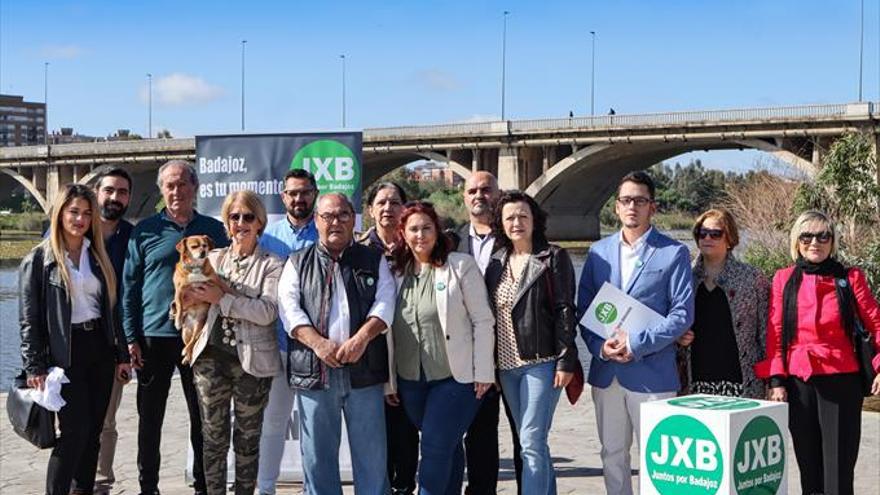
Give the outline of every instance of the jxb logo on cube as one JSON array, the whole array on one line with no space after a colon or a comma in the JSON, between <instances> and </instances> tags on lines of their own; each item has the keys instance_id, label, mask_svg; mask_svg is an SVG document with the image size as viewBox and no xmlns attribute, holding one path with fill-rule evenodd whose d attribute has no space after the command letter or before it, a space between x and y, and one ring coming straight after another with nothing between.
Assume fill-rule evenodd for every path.
<instances>
[{"instance_id":1,"label":"jxb logo on cube","mask_svg":"<svg viewBox=\"0 0 880 495\"><path fill-rule=\"evenodd\" d=\"M681 415L672 415L657 423L647 439L646 460L648 475L657 492L663 495L714 495L723 481L723 468L722 453L717 440L711 431L701 422L693 417Z\"/></svg>"}]
</instances>

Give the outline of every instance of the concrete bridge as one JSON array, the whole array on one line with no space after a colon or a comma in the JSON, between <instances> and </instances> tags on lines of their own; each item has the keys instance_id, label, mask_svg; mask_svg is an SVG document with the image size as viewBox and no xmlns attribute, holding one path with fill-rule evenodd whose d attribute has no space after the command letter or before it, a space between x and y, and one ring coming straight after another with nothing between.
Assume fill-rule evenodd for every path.
<instances>
[{"instance_id":1,"label":"concrete bridge","mask_svg":"<svg viewBox=\"0 0 880 495\"><path fill-rule=\"evenodd\" d=\"M422 158L445 163L456 173L464 177L477 170L489 170L498 177L501 188L519 188L534 196L549 213L549 231L554 239L596 238L599 234L598 213L622 175L690 151L728 149L754 149L763 151L810 173L820 166L823 153L838 136L855 130L879 136L880 103L855 103L761 108L507 121L364 129L364 188L390 171ZM102 165L120 165L129 169L136 181L131 213L136 217L151 213L159 197L154 177L160 164L171 158L195 159L195 139L185 138L0 148L0 195L9 193L16 183L23 185L46 211L60 186L69 182L87 182Z\"/></svg>"}]
</instances>

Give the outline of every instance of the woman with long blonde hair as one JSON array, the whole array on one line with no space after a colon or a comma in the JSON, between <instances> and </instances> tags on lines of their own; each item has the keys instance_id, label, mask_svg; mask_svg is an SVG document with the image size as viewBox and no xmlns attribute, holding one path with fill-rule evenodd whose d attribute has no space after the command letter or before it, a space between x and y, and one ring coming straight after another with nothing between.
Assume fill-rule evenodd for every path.
<instances>
[{"instance_id":1,"label":"woman with long blonde hair","mask_svg":"<svg viewBox=\"0 0 880 495\"><path fill-rule=\"evenodd\" d=\"M116 278L104 246L96 198L89 187L78 184L68 184L59 192L51 211L49 236L26 256L20 265L20 316L22 360L29 387L43 389L50 367L62 368L69 382L61 387L61 395L66 403L57 414L60 435L50 457L47 472L47 494L81 493L92 493L99 447L99 438L114 378L127 382L130 373L129 356L122 331L114 317L116 300Z\"/></svg>"}]
</instances>

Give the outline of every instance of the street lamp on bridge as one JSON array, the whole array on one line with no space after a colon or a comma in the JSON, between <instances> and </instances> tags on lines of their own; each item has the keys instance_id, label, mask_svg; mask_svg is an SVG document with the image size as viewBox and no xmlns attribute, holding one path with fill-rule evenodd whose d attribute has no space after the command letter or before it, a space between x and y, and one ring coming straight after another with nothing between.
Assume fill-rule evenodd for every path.
<instances>
[{"instance_id":1,"label":"street lamp on bridge","mask_svg":"<svg viewBox=\"0 0 880 495\"><path fill-rule=\"evenodd\" d=\"M858 101L863 102L863 71L864 49L864 0L861 0L860 23L859 69L858 92Z\"/></svg>"},{"instance_id":2,"label":"street lamp on bridge","mask_svg":"<svg viewBox=\"0 0 880 495\"><path fill-rule=\"evenodd\" d=\"M342 128L346 128L346 58L344 54L338 55L341 60L342 79L341 98L341 112Z\"/></svg>"},{"instance_id":3,"label":"street lamp on bridge","mask_svg":"<svg viewBox=\"0 0 880 495\"><path fill-rule=\"evenodd\" d=\"M590 94L590 112L591 116L595 116L595 93L594 89L595 83L595 53L596 31L590 31L591 37L591 71Z\"/></svg>"},{"instance_id":4,"label":"street lamp on bridge","mask_svg":"<svg viewBox=\"0 0 880 495\"><path fill-rule=\"evenodd\" d=\"M241 40L241 131L244 132L245 128L245 46L248 40Z\"/></svg>"},{"instance_id":5,"label":"street lamp on bridge","mask_svg":"<svg viewBox=\"0 0 880 495\"><path fill-rule=\"evenodd\" d=\"M43 113L44 121L44 144L49 145L49 133L48 110L48 72L49 62L44 62L44 115Z\"/></svg>"},{"instance_id":6,"label":"street lamp on bridge","mask_svg":"<svg viewBox=\"0 0 880 495\"><path fill-rule=\"evenodd\" d=\"M148 81L148 128L147 137L148 139L152 138L152 76L151 72L146 74Z\"/></svg>"},{"instance_id":7,"label":"street lamp on bridge","mask_svg":"<svg viewBox=\"0 0 880 495\"><path fill-rule=\"evenodd\" d=\"M506 42L507 18L510 13L509 11L503 11L503 25L502 48L502 66L501 89L501 119L505 121L505 117L506 75Z\"/></svg>"}]
</instances>

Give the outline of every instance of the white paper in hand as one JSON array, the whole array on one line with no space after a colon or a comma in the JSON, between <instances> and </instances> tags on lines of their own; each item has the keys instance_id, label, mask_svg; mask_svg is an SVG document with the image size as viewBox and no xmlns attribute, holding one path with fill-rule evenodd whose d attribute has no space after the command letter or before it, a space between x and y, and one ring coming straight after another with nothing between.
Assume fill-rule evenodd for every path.
<instances>
[{"instance_id":1,"label":"white paper in hand","mask_svg":"<svg viewBox=\"0 0 880 495\"><path fill-rule=\"evenodd\" d=\"M615 328L619 327L630 335L638 334L648 328L654 327L663 322L664 317L609 283L605 282L580 320L581 325L606 340L613 335Z\"/></svg>"},{"instance_id":2,"label":"white paper in hand","mask_svg":"<svg viewBox=\"0 0 880 495\"><path fill-rule=\"evenodd\" d=\"M57 412L67 403L61 396L61 389L63 384L71 383L66 376L64 369L57 367L51 367L48 371L43 390L32 389L32 397L35 402L50 411Z\"/></svg>"}]
</instances>

